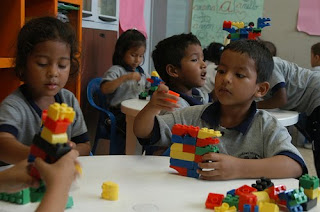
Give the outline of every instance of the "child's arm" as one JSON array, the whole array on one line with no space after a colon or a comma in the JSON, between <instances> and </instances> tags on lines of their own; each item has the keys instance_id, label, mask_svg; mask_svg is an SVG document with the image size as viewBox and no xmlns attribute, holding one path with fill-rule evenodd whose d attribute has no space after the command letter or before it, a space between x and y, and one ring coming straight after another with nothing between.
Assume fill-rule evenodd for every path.
<instances>
[{"instance_id":1,"label":"child's arm","mask_svg":"<svg viewBox=\"0 0 320 212\"><path fill-rule=\"evenodd\" d=\"M77 172L75 166L77 163L76 159L78 155L78 151L72 150L71 151L58 160L55 164L48 164L41 159L37 157L35 161L35 166L39 172L46 185L46 192L39 206L36 211L44 211L48 212L53 211L53 212L60 211L64 211L67 202L69 190L71 185L73 181L77 176Z\"/></svg>"},{"instance_id":2,"label":"child's arm","mask_svg":"<svg viewBox=\"0 0 320 212\"><path fill-rule=\"evenodd\" d=\"M88 156L90 152L91 148L89 140L88 142L82 143L80 143L76 144L75 149L79 152L80 156Z\"/></svg>"},{"instance_id":3,"label":"child's arm","mask_svg":"<svg viewBox=\"0 0 320 212\"><path fill-rule=\"evenodd\" d=\"M287 101L287 97L286 90L285 88L280 88L275 92L271 98L261 101L257 102L257 104L258 108L265 109L279 108L285 105L286 105Z\"/></svg>"},{"instance_id":4,"label":"child's arm","mask_svg":"<svg viewBox=\"0 0 320 212\"><path fill-rule=\"evenodd\" d=\"M29 154L30 149L31 148L19 142L12 134L4 132L0 132L0 160L7 163L12 164L16 163L27 158Z\"/></svg>"},{"instance_id":5,"label":"child's arm","mask_svg":"<svg viewBox=\"0 0 320 212\"><path fill-rule=\"evenodd\" d=\"M134 80L138 82L140 81L141 77L140 73L136 72L132 72L134 73L128 73L130 74L123 75L116 79L112 81L106 81L101 84L100 88L102 92L102 93L107 94L113 93L121 84L129 80Z\"/></svg>"},{"instance_id":6,"label":"child's arm","mask_svg":"<svg viewBox=\"0 0 320 212\"><path fill-rule=\"evenodd\" d=\"M211 171L199 170L198 169L198 173L201 174L201 177L206 180L228 180L232 179L253 178L260 178L261 176L269 178L296 178L301 176L303 170L299 163L287 156L281 155L277 155L269 158L259 159L242 159L227 155L219 153L208 153L203 156L202 161L214 161L212 162L207 162L199 163L199 167L203 169L215 169Z\"/></svg>"},{"instance_id":7,"label":"child's arm","mask_svg":"<svg viewBox=\"0 0 320 212\"><path fill-rule=\"evenodd\" d=\"M169 89L168 87L162 84L160 84L157 90L157 91L154 92L150 101L138 114L135 119L134 124L134 132L137 137L142 138L146 138L150 137L152 131L154 126L154 119L157 114L162 110L172 111L180 106L176 104L165 99L172 99L178 101L180 97L177 97L168 93Z\"/></svg>"},{"instance_id":8,"label":"child's arm","mask_svg":"<svg viewBox=\"0 0 320 212\"><path fill-rule=\"evenodd\" d=\"M28 164L27 160L23 160L12 167L1 172L0 173L0 192L13 193L17 192L28 187L33 187L35 188L39 186L39 182L28 174Z\"/></svg>"}]
</instances>

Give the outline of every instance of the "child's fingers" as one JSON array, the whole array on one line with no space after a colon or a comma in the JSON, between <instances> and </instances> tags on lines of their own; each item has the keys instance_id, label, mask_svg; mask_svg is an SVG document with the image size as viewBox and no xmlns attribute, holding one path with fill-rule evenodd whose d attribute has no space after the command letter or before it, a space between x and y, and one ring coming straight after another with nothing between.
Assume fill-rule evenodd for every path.
<instances>
[{"instance_id":1,"label":"child's fingers","mask_svg":"<svg viewBox=\"0 0 320 212\"><path fill-rule=\"evenodd\" d=\"M47 167L49 165L41 158L37 157L34 162L34 165L36 169L41 170Z\"/></svg>"}]
</instances>

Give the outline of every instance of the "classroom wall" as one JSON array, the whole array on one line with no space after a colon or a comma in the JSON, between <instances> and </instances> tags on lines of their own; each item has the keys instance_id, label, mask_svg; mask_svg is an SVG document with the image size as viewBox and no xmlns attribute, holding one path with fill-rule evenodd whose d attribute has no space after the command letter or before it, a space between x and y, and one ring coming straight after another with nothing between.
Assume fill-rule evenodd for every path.
<instances>
[{"instance_id":1,"label":"classroom wall","mask_svg":"<svg viewBox=\"0 0 320 212\"><path fill-rule=\"evenodd\" d=\"M264 28L262 34L261 38L272 42L276 45L278 52L278 56L282 58L296 63L301 67L310 68L310 51L311 46L315 43L320 42L320 36L311 36L303 32L297 31L297 20L298 16L299 0L264 0L264 12L263 16L271 18L271 26ZM320 27L319 25L314 27Z\"/></svg>"}]
</instances>

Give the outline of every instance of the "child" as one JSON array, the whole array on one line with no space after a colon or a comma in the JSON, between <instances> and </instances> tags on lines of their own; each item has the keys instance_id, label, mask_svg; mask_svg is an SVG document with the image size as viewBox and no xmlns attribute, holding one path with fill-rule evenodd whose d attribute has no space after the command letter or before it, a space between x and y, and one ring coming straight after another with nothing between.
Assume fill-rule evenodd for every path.
<instances>
[{"instance_id":1,"label":"child","mask_svg":"<svg viewBox=\"0 0 320 212\"><path fill-rule=\"evenodd\" d=\"M180 105L180 109L186 107L208 103L209 97L208 92L207 94L196 88L202 87L205 83L206 77L206 65L204 61L202 48L200 42L194 34L190 33L186 34L174 35L159 42L156 46L152 54L154 65L161 78L169 88L171 90L180 94L178 105Z\"/></svg>"},{"instance_id":2,"label":"child","mask_svg":"<svg viewBox=\"0 0 320 212\"><path fill-rule=\"evenodd\" d=\"M77 172L75 166L77 163L76 159L79 154L76 150L72 150L62 157L58 161L53 164L48 164L40 158L36 158L35 162L35 166L39 172L46 185L46 192L41 202L36 211L64 211L66 205L71 184L77 175ZM26 160L25 160L8 169L4 171L0 172L0 192L13 193L17 192L28 187L33 187L35 188L39 186L39 182L32 178L28 173L27 168L27 164Z\"/></svg>"},{"instance_id":3,"label":"child","mask_svg":"<svg viewBox=\"0 0 320 212\"><path fill-rule=\"evenodd\" d=\"M317 175L320 176L320 82L320 72L314 71L299 67L297 64L286 61L278 57L273 58L275 66L270 81L271 91L264 97L264 101L258 102L258 108L278 108L286 110L294 110L307 115L306 127L305 129L307 134L306 137L309 137L314 146L313 150L315 166L317 171Z\"/></svg>"},{"instance_id":4,"label":"child","mask_svg":"<svg viewBox=\"0 0 320 212\"><path fill-rule=\"evenodd\" d=\"M275 45L271 42L270 41L260 40L266 47L270 52L272 55L272 56L276 56L277 54L277 49Z\"/></svg>"},{"instance_id":5,"label":"child","mask_svg":"<svg viewBox=\"0 0 320 212\"><path fill-rule=\"evenodd\" d=\"M311 65L313 69L311 70L316 71L320 71L320 43L318 43L314 44L311 48Z\"/></svg>"},{"instance_id":6,"label":"child","mask_svg":"<svg viewBox=\"0 0 320 212\"><path fill-rule=\"evenodd\" d=\"M147 82L148 74L144 72L141 65L143 61L146 48L146 38L142 33L134 29L130 29L121 34L116 43L115 50L113 56L113 65L104 75L101 84L101 92L108 95L110 111L115 115L117 124L118 148L117 154L124 154L125 146L126 123L125 116L121 111L121 102L128 99L138 98L140 93L145 91L150 84Z\"/></svg>"},{"instance_id":7,"label":"child","mask_svg":"<svg viewBox=\"0 0 320 212\"><path fill-rule=\"evenodd\" d=\"M41 118L42 110L46 109L54 102L62 103L63 102L74 108L76 115L75 120L69 127L67 131L68 137L71 141L71 145L82 155L89 155L90 147L87 130L81 110L77 101L73 94L69 91L63 88L67 82L70 75L76 74L79 69L79 63L76 57L78 52L77 45L77 41L74 32L69 25L53 17L43 17L34 19L26 23L19 33L17 44L17 52L15 68L16 74L24 83L16 91L11 94L1 103L0 110L0 153L5 163L15 163L28 157L33 136L41 131Z\"/></svg>"},{"instance_id":8,"label":"child","mask_svg":"<svg viewBox=\"0 0 320 212\"><path fill-rule=\"evenodd\" d=\"M215 80L215 91L218 101L214 103L200 106L189 107L166 115L156 116L161 109L173 109L176 105L163 99L174 97L165 92L169 89L164 84L153 95L151 100L146 106L136 117L134 125L135 136L142 138L139 143L170 147L171 143L171 129L174 124L183 124L210 128L221 131L223 135L218 146L221 153L208 153L203 156L203 162L199 163L199 167L206 170L197 170L203 179L212 180L223 180L241 178L258 178L262 176L270 178L280 178L297 177L306 172L307 168L299 152L291 143L291 138L287 130L272 116L264 110L256 110L255 98L259 98L265 95L269 88L268 80L272 72L273 66L272 56L265 46L254 40L239 40L230 43L223 51Z\"/></svg>"},{"instance_id":9,"label":"child","mask_svg":"<svg viewBox=\"0 0 320 212\"><path fill-rule=\"evenodd\" d=\"M204 92L209 93L211 93L214 89L214 87L216 72L217 65L219 65L221 54L224 48L224 45L220 43L212 42L208 47L203 50L205 62L206 62L207 66L206 70L207 72L205 85L201 88Z\"/></svg>"}]
</instances>

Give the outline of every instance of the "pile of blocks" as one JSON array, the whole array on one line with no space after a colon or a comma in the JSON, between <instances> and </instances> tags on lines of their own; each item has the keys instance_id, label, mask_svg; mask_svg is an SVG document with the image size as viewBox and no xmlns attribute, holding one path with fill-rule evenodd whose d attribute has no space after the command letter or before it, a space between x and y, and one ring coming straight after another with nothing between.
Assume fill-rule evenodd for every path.
<instances>
[{"instance_id":1,"label":"pile of blocks","mask_svg":"<svg viewBox=\"0 0 320 212\"><path fill-rule=\"evenodd\" d=\"M42 121L43 125L40 134L36 134L33 139L33 143L30 147L30 152L28 157L28 161L30 163L30 169L29 174L34 177L40 180L41 178L38 171L32 164L36 157L40 157L41 158L48 163L53 163L65 154L69 152L72 148L67 144L68 140L68 137L66 132L68 127L73 121L75 116L75 112L72 107L68 107L68 105L64 103L60 104L55 102L54 104L50 105L48 110L44 110L42 114ZM25 204L31 202L40 202L44 194L46 189L44 184L42 183L39 188L28 188L14 194L0 193L0 200L1 200L18 204ZM73 199L69 196L66 208L69 208L73 206ZM79 172L81 171L79 166L78 168Z\"/></svg>"},{"instance_id":2,"label":"pile of blocks","mask_svg":"<svg viewBox=\"0 0 320 212\"><path fill-rule=\"evenodd\" d=\"M275 186L269 178L261 178L251 185L253 186L244 185L239 188L228 191L226 197L222 194L213 193L209 193L205 204L206 208L213 209L217 212L273 212L285 211L294 212L307 211L316 206L319 195L319 178L314 176L312 177L307 174L299 177L299 188L295 189L286 190L286 186L282 185Z\"/></svg>"},{"instance_id":3,"label":"pile of blocks","mask_svg":"<svg viewBox=\"0 0 320 212\"><path fill-rule=\"evenodd\" d=\"M170 148L170 167L176 170L181 175L195 178L199 178L199 174L197 172L199 162L202 162L202 155L203 155L209 152L219 152L217 145L219 142L218 136L219 138L221 135L220 131L214 131L213 129L194 127L196 126L187 125L175 124L172 129L172 144Z\"/></svg>"},{"instance_id":4,"label":"pile of blocks","mask_svg":"<svg viewBox=\"0 0 320 212\"><path fill-rule=\"evenodd\" d=\"M262 28L267 27L265 26L270 26L270 23L265 23L268 21L270 21L270 18L258 18L257 23L257 27L250 26L246 26L245 28L244 22L238 22L224 21L223 24L223 30L227 31L231 34L228 35L228 39L230 39L232 41L242 39L247 39L256 40L261 34ZM237 29L233 27L232 26L238 27L237 28Z\"/></svg>"}]
</instances>

